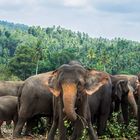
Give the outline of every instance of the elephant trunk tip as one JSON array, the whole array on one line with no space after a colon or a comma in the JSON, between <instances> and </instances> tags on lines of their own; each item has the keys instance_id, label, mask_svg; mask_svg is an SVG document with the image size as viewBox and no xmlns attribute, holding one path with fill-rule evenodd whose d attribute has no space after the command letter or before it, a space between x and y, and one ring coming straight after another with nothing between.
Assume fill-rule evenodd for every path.
<instances>
[{"instance_id":1,"label":"elephant trunk tip","mask_svg":"<svg viewBox=\"0 0 140 140\"><path fill-rule=\"evenodd\" d=\"M72 121L75 121L77 119L77 115L72 115L74 116L68 118Z\"/></svg>"},{"instance_id":2,"label":"elephant trunk tip","mask_svg":"<svg viewBox=\"0 0 140 140\"><path fill-rule=\"evenodd\" d=\"M73 112L71 112L67 113L63 107L63 111L66 115L67 114L68 119L70 119L70 121L75 121L77 119L77 115L76 112L71 113Z\"/></svg>"}]
</instances>

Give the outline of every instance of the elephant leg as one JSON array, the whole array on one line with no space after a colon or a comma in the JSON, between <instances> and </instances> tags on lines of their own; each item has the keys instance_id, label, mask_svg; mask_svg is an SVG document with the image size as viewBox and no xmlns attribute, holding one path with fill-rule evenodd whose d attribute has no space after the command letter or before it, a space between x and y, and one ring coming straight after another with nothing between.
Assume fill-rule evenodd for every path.
<instances>
[{"instance_id":1,"label":"elephant leg","mask_svg":"<svg viewBox=\"0 0 140 140\"><path fill-rule=\"evenodd\" d=\"M22 130L23 127L27 119L25 118L20 117L19 116L18 121L15 128L13 132L13 137L20 137Z\"/></svg>"},{"instance_id":2,"label":"elephant leg","mask_svg":"<svg viewBox=\"0 0 140 140\"><path fill-rule=\"evenodd\" d=\"M75 124L74 126L74 129L70 140L76 140L77 136L77 132L75 128Z\"/></svg>"},{"instance_id":3,"label":"elephant leg","mask_svg":"<svg viewBox=\"0 0 140 140\"><path fill-rule=\"evenodd\" d=\"M22 136L21 135L22 129L24 125L28 118L27 117L27 113L28 115L30 114L26 111L30 111L27 109L27 106L26 108L22 106L21 106L19 110L18 116L18 120L16 124L16 126L13 132L13 137L16 137L14 138Z\"/></svg>"},{"instance_id":4,"label":"elephant leg","mask_svg":"<svg viewBox=\"0 0 140 140\"><path fill-rule=\"evenodd\" d=\"M16 125L17 125L18 117L16 114L13 119L14 124L14 128L13 131L15 129Z\"/></svg>"},{"instance_id":5,"label":"elephant leg","mask_svg":"<svg viewBox=\"0 0 140 140\"><path fill-rule=\"evenodd\" d=\"M88 131L90 140L97 140L97 138L95 134L91 123L89 124L88 125Z\"/></svg>"},{"instance_id":6,"label":"elephant leg","mask_svg":"<svg viewBox=\"0 0 140 140\"><path fill-rule=\"evenodd\" d=\"M53 99L53 109L54 107L53 112L53 122L50 130L47 136L47 133L46 135L46 139L49 140L54 140L54 138L56 131L58 127L58 118L59 120L58 111L58 107L56 101L57 103L55 96Z\"/></svg>"},{"instance_id":7,"label":"elephant leg","mask_svg":"<svg viewBox=\"0 0 140 140\"><path fill-rule=\"evenodd\" d=\"M106 127L107 121L108 117L109 119L110 107L110 102L108 101L102 101L102 103L100 107L100 111L98 115L97 124L97 132L98 136L99 136L103 135Z\"/></svg>"},{"instance_id":8,"label":"elephant leg","mask_svg":"<svg viewBox=\"0 0 140 140\"><path fill-rule=\"evenodd\" d=\"M46 135L47 140L54 140L54 135L55 137L56 130L58 126L58 118L54 120L53 119L53 123L49 132L48 135Z\"/></svg>"},{"instance_id":9,"label":"elephant leg","mask_svg":"<svg viewBox=\"0 0 140 140\"><path fill-rule=\"evenodd\" d=\"M81 138L83 128L84 128L82 123L81 120L77 119L74 124L74 130L72 134L71 140L75 140L80 139L80 136Z\"/></svg>"},{"instance_id":10,"label":"elephant leg","mask_svg":"<svg viewBox=\"0 0 140 140\"><path fill-rule=\"evenodd\" d=\"M79 100L77 100L76 104L77 104L76 108L77 106L77 112L75 113L77 113L79 117L77 119L74 123L74 130L72 134L71 140L76 140L81 138L84 127L83 124L84 126L83 121L84 123L83 119L85 114L85 101L83 97L83 102L82 102Z\"/></svg>"},{"instance_id":11,"label":"elephant leg","mask_svg":"<svg viewBox=\"0 0 140 140\"><path fill-rule=\"evenodd\" d=\"M124 98L121 104L122 113L124 122L127 126L129 122L128 119L128 103L127 98Z\"/></svg>"},{"instance_id":12,"label":"elephant leg","mask_svg":"<svg viewBox=\"0 0 140 140\"><path fill-rule=\"evenodd\" d=\"M102 136L103 135L105 130L108 117L108 114L100 114L99 118L97 122L97 132L98 136Z\"/></svg>"},{"instance_id":13,"label":"elephant leg","mask_svg":"<svg viewBox=\"0 0 140 140\"><path fill-rule=\"evenodd\" d=\"M140 138L140 95L138 98L138 135Z\"/></svg>"},{"instance_id":14,"label":"elephant leg","mask_svg":"<svg viewBox=\"0 0 140 140\"><path fill-rule=\"evenodd\" d=\"M73 131L71 140L79 140L81 137L83 132L84 126L84 125L81 121L79 118L78 121L77 119L74 125L74 131ZM90 120L89 119L85 121L87 121L88 130L87 128L88 131L90 140L97 140L97 138L95 134Z\"/></svg>"},{"instance_id":15,"label":"elephant leg","mask_svg":"<svg viewBox=\"0 0 140 140\"><path fill-rule=\"evenodd\" d=\"M7 121L6 120L6 125L10 125L11 124L11 120Z\"/></svg>"},{"instance_id":16,"label":"elephant leg","mask_svg":"<svg viewBox=\"0 0 140 140\"><path fill-rule=\"evenodd\" d=\"M63 105L62 99L60 98L58 102L59 106L58 108L59 116L58 126L59 132L59 139L62 140L66 140L66 130L64 124L64 118Z\"/></svg>"},{"instance_id":17,"label":"elephant leg","mask_svg":"<svg viewBox=\"0 0 140 140\"><path fill-rule=\"evenodd\" d=\"M38 122L36 121L34 117L33 118L29 118L26 123L24 135L27 136L31 134L32 132L32 128L35 126L37 126Z\"/></svg>"},{"instance_id":18,"label":"elephant leg","mask_svg":"<svg viewBox=\"0 0 140 140\"><path fill-rule=\"evenodd\" d=\"M0 121L0 138L4 138L3 137L1 130L1 126L3 123L3 121Z\"/></svg>"},{"instance_id":19,"label":"elephant leg","mask_svg":"<svg viewBox=\"0 0 140 140\"><path fill-rule=\"evenodd\" d=\"M82 118L79 118L75 121L73 135L72 133L72 137L71 139L73 140L80 139L82 135L83 130L85 125L85 120L87 125L88 124L90 123L91 124L91 116L90 118L89 114L90 116L88 103L87 101L87 97L83 97L82 99L82 103L81 101L77 101L77 109L78 107L77 114ZM90 135L93 131L93 135L94 133L92 127L90 127L89 131ZM88 126L92 126L93 125L88 125ZM93 138L92 140L94 140Z\"/></svg>"},{"instance_id":20,"label":"elephant leg","mask_svg":"<svg viewBox=\"0 0 140 140\"><path fill-rule=\"evenodd\" d=\"M86 116L88 125L88 131L90 140L97 140L97 138L94 131L91 121L91 115L90 110L88 105L87 112L87 118Z\"/></svg>"},{"instance_id":21,"label":"elephant leg","mask_svg":"<svg viewBox=\"0 0 140 140\"><path fill-rule=\"evenodd\" d=\"M20 104L20 106L18 114L18 119L15 129L13 133L13 137L20 137L21 135L22 129L25 123L28 119L32 117L33 111L34 109L35 111L36 106L35 105L35 101L33 99L35 98L29 100L31 101L29 102L22 101L21 103L23 104Z\"/></svg>"},{"instance_id":22,"label":"elephant leg","mask_svg":"<svg viewBox=\"0 0 140 140\"><path fill-rule=\"evenodd\" d=\"M47 117L47 131L50 131L52 124L52 117Z\"/></svg>"}]
</instances>

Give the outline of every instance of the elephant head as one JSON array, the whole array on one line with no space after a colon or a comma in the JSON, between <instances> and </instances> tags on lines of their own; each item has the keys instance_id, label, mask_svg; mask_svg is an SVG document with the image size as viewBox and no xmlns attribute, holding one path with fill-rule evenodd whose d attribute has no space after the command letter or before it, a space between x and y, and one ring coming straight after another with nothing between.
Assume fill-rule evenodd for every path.
<instances>
[{"instance_id":1,"label":"elephant head","mask_svg":"<svg viewBox=\"0 0 140 140\"><path fill-rule=\"evenodd\" d=\"M76 64L68 65L64 64L55 71L53 73L48 82L49 87L51 92L55 97L61 96L63 100L64 107L63 111L64 110L68 118L73 121L77 119L77 115L75 111L75 105L76 99L79 95L81 96L85 96L93 94L102 86L105 84L108 79L106 76L102 75L99 74L92 70L87 70L82 66L80 64Z\"/></svg>"},{"instance_id":2,"label":"elephant head","mask_svg":"<svg viewBox=\"0 0 140 140\"><path fill-rule=\"evenodd\" d=\"M133 109L134 115L137 116L137 107L133 93L134 91L133 87L131 86L129 81L127 80L119 80L116 84L114 92L115 92L115 97L116 95L117 100L119 103L123 103L123 100L126 96L128 101L129 102Z\"/></svg>"}]
</instances>

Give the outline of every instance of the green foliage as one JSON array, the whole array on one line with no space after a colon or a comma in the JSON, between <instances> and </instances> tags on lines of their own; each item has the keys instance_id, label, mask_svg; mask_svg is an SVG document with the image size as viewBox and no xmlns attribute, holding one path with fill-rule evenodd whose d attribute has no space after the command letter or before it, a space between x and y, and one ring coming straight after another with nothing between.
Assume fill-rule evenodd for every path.
<instances>
[{"instance_id":1,"label":"green foliage","mask_svg":"<svg viewBox=\"0 0 140 140\"><path fill-rule=\"evenodd\" d=\"M0 64L0 80L3 81L11 81L9 80L14 81L20 80L20 78L12 74L8 67L4 65Z\"/></svg>"},{"instance_id":2,"label":"green foliage","mask_svg":"<svg viewBox=\"0 0 140 140\"><path fill-rule=\"evenodd\" d=\"M132 139L136 138L137 132L137 121L134 119L130 119L129 121L129 125L127 126L124 124L118 121L118 117L119 113L113 113L112 116L111 120L109 120L107 124L107 129L106 134L107 135L100 137L104 139L107 138L125 138Z\"/></svg>"},{"instance_id":3,"label":"green foliage","mask_svg":"<svg viewBox=\"0 0 140 140\"><path fill-rule=\"evenodd\" d=\"M42 117L34 120L34 124L36 124L34 128L33 126L32 133L35 134L46 134L47 129L48 131L47 125L48 127L47 122L47 118L46 117Z\"/></svg>"},{"instance_id":4,"label":"green foliage","mask_svg":"<svg viewBox=\"0 0 140 140\"><path fill-rule=\"evenodd\" d=\"M0 20L0 25L1 25L9 29L15 30L19 29L23 31L27 31L28 27L27 25L21 24L16 24L9 22Z\"/></svg>"},{"instance_id":5,"label":"green foliage","mask_svg":"<svg viewBox=\"0 0 140 140\"><path fill-rule=\"evenodd\" d=\"M35 26L29 27L25 25L9 23L4 21L0 21L0 80L14 80L25 79L32 75L56 69L58 67L63 64L67 63L71 60L79 60L85 67L92 68L100 70L105 71L111 74L116 74L120 73L129 74L135 74L139 73L140 67L140 43L125 39L117 38L110 40L102 38L92 38L88 36L88 34L77 32L73 32L60 27L61 26L55 27L56 26L46 28L36 27ZM106 135L101 138L106 139L113 137L118 138L126 137L130 139L135 138L137 130L136 124L136 120L132 119L130 121L129 126L126 127L125 125L116 121L118 114L114 113L111 121L108 121ZM72 134L71 124L65 121L65 125L68 130L68 135ZM41 122L34 130L35 132L39 132L42 127ZM87 133L84 128L83 135L81 140L87 139Z\"/></svg>"},{"instance_id":6,"label":"green foliage","mask_svg":"<svg viewBox=\"0 0 140 140\"><path fill-rule=\"evenodd\" d=\"M10 62L9 63L10 70L15 74L21 76L19 77L23 80L29 77L33 72L34 69L35 71L35 67L36 65L34 61L33 62L34 54L34 50L32 48L24 46L19 46L16 51L15 53L15 57L11 58Z\"/></svg>"},{"instance_id":7,"label":"green foliage","mask_svg":"<svg viewBox=\"0 0 140 140\"><path fill-rule=\"evenodd\" d=\"M131 139L135 139L137 135L137 120L133 118L130 118L129 123L129 125L127 126L123 123L119 122L118 118L120 114L121 113L115 113L115 111L112 115L111 119L109 120L108 120L107 124L107 128L106 130L105 135L104 135L98 138L100 139L102 139L106 140L114 138L119 140L119 139L121 140L123 138ZM87 129L84 129L83 132L83 134L81 138L79 139L82 140L87 140L88 138L88 134ZM65 121L65 125L69 131L68 136L72 134L73 130L72 131L71 126L69 122L67 121ZM96 126L94 126L94 130L96 131Z\"/></svg>"},{"instance_id":8,"label":"green foliage","mask_svg":"<svg viewBox=\"0 0 140 140\"><path fill-rule=\"evenodd\" d=\"M120 140L125 139L135 139L137 135L137 120L133 118L130 118L129 123L129 125L127 126L118 120L120 113L113 113L111 118L110 119L109 121L108 119L105 135L104 135L98 138L101 140L101 139L105 140L114 139ZM33 132L33 133L38 134L42 134L40 133L45 132L49 129L46 128L47 124L47 122L46 118L41 118L38 123L36 127L34 127ZM67 137L70 138L70 136L71 136L73 132L72 123L70 121L66 120L64 122L64 126L66 127L67 131ZM84 128L82 135L80 139L81 140L87 140L89 139L87 130L88 129ZM96 133L96 126L93 126L93 127ZM59 134L57 129L56 135L60 135Z\"/></svg>"},{"instance_id":9,"label":"green foliage","mask_svg":"<svg viewBox=\"0 0 140 140\"><path fill-rule=\"evenodd\" d=\"M65 120L64 123L64 125L67 129L67 136L70 137L68 136L72 135L73 130L71 122L67 120Z\"/></svg>"},{"instance_id":10,"label":"green foliage","mask_svg":"<svg viewBox=\"0 0 140 140\"><path fill-rule=\"evenodd\" d=\"M25 79L30 76L35 74L44 72L56 69L56 68L65 63L67 63L71 60L78 60L86 67L92 68L100 70L105 71L111 74L123 73L128 74L135 74L139 73L140 65L140 43L124 39L117 38L110 40L102 38L89 38L88 34L77 32L73 32L60 27L61 26L55 27L56 26L46 28L42 28L38 26L26 27L23 25L4 22L0 20L0 64L8 66L7 68L11 71L12 74L23 79Z\"/></svg>"}]
</instances>

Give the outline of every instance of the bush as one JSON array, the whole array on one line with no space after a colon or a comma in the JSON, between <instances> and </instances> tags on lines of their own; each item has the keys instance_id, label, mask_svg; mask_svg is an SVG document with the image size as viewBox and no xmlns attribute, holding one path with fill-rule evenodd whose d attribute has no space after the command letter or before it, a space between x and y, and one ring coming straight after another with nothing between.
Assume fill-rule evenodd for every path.
<instances>
[{"instance_id":1,"label":"bush","mask_svg":"<svg viewBox=\"0 0 140 140\"><path fill-rule=\"evenodd\" d=\"M130 118L129 123L129 125L127 126L124 124L119 122L118 119L119 113L114 113L113 112L112 117L109 121L108 119L107 126L107 128L104 136L99 137L99 139L107 140L111 138L116 138L114 139L118 138L116 139L120 140L118 139L122 140L122 138L132 139L136 138L137 132L137 122L134 118ZM40 130L41 131L43 130L41 129L47 125L46 118L45 120L43 119L44 120L40 119L43 120L37 124L39 125L38 126L34 128L34 132L40 134ZM73 131L72 124L72 123L68 121L64 121L64 124L67 129L67 137L70 137L71 136ZM87 129L84 129L83 132L83 134L81 138L79 139L82 140L88 140L88 134ZM93 126L93 127L96 133L96 126ZM57 129L56 135L59 135ZM42 121L44 122L42 123L41 123Z\"/></svg>"},{"instance_id":2,"label":"bush","mask_svg":"<svg viewBox=\"0 0 140 140\"><path fill-rule=\"evenodd\" d=\"M137 131L137 121L135 119L131 118L129 121L129 125L127 127L124 123L120 123L118 120L117 122L119 113L113 113L112 116L111 120L107 122L107 128L105 137L112 138L123 138L134 139L136 137ZM105 136L101 137L104 138L104 137Z\"/></svg>"}]
</instances>

